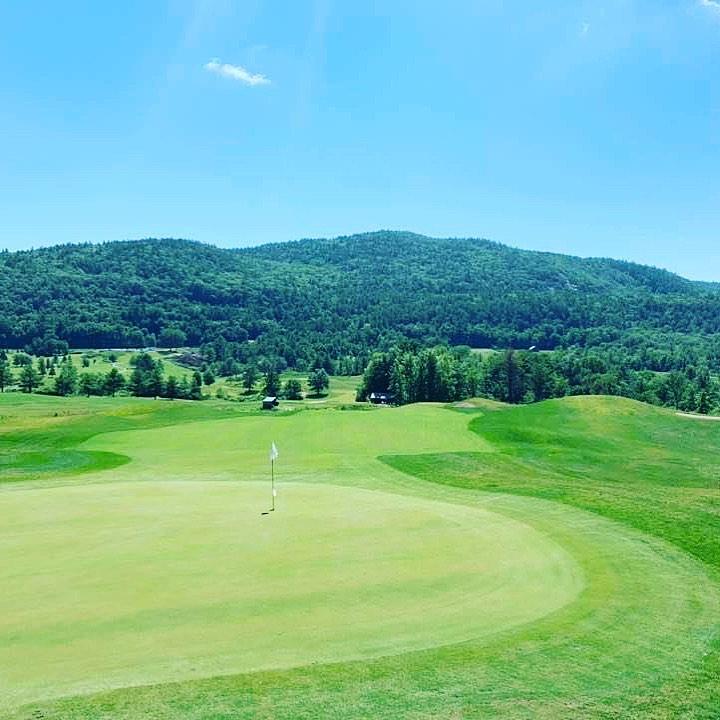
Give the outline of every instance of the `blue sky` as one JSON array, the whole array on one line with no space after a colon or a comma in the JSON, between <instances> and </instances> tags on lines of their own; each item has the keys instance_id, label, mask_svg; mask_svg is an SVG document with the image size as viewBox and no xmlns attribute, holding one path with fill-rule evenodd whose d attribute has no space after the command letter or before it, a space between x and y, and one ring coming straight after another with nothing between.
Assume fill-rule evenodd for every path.
<instances>
[{"instance_id":1,"label":"blue sky","mask_svg":"<svg viewBox=\"0 0 720 720\"><path fill-rule=\"evenodd\" d=\"M126 0L116 3L77 0L33 2L10 0L0 4L0 247L21 248L64 242L100 241L155 236L187 237L228 247L386 228L411 230L431 235L485 237L520 247L625 258L666 267L693 278L720 280L720 0L552 0L542 3L477 0L353 2L334 0Z\"/></svg>"}]
</instances>

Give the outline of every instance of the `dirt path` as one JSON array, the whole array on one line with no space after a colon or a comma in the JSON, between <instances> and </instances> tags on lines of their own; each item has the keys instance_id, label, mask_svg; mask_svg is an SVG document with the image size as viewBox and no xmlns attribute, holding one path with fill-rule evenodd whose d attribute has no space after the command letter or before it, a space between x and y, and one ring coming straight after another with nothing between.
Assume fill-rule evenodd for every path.
<instances>
[{"instance_id":1,"label":"dirt path","mask_svg":"<svg viewBox=\"0 0 720 720\"><path fill-rule=\"evenodd\" d=\"M694 414L690 413L678 412L677 411L676 416L706 421L720 421L720 416L713 416Z\"/></svg>"}]
</instances>

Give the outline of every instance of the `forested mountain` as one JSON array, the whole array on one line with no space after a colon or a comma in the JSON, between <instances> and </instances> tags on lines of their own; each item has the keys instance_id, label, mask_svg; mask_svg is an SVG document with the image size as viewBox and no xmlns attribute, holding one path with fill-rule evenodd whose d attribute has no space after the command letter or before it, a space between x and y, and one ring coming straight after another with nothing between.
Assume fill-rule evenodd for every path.
<instances>
[{"instance_id":1,"label":"forested mountain","mask_svg":"<svg viewBox=\"0 0 720 720\"><path fill-rule=\"evenodd\" d=\"M0 347L41 349L57 339L75 347L139 347L149 345L199 345L233 343L236 361L273 359L302 369L321 355L332 360L355 358L360 365L371 351L411 340L424 347L444 344L504 348L597 347L624 353L637 368L667 370L704 357L716 370L720 361L720 291L716 285L695 283L659 269L607 259L588 259L519 250L481 239L433 239L408 233L379 232L327 240L308 240L240 249L221 249L190 241L169 239L63 246L0 254Z\"/></svg>"}]
</instances>

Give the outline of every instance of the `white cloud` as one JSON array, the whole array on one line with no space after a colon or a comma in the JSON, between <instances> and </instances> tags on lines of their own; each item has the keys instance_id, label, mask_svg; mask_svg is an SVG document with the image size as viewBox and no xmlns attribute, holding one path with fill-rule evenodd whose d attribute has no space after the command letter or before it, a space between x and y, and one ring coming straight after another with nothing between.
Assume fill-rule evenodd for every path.
<instances>
[{"instance_id":1,"label":"white cloud","mask_svg":"<svg viewBox=\"0 0 720 720\"><path fill-rule=\"evenodd\" d=\"M580 35L583 37L587 35L590 29L591 25L587 22L583 22L581 26Z\"/></svg>"},{"instance_id":2,"label":"white cloud","mask_svg":"<svg viewBox=\"0 0 720 720\"><path fill-rule=\"evenodd\" d=\"M704 7L709 8L717 12L720 12L720 0L700 0L700 4Z\"/></svg>"},{"instance_id":3,"label":"white cloud","mask_svg":"<svg viewBox=\"0 0 720 720\"><path fill-rule=\"evenodd\" d=\"M261 74L253 74L241 66L223 63L218 59L214 59L204 65L204 67L207 71L212 72L231 79L239 81L247 85L252 86L270 84L270 80L265 76Z\"/></svg>"}]
</instances>

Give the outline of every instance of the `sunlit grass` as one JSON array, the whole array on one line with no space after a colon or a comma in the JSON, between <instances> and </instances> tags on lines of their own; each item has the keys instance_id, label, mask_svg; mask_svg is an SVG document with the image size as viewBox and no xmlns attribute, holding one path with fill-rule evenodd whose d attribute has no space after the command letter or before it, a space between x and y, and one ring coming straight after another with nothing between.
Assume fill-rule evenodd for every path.
<instances>
[{"instance_id":1,"label":"sunlit grass","mask_svg":"<svg viewBox=\"0 0 720 720\"><path fill-rule=\"evenodd\" d=\"M39 471L28 458L16 460L16 481L0 486L0 516L5 518L3 586L13 577L19 586L1 601L0 651L6 671L6 717L87 718L436 718L714 718L720 703L720 552L719 427L628 401L604 398L571 399L515 408L475 401L454 409L430 405L354 413L331 408L267 414L233 403L0 397L2 457L14 452L103 453L128 460L113 467ZM269 518L258 514L268 501L267 449L273 439L280 449L278 511ZM516 626L502 624L579 582L580 592ZM502 600L490 600L492 566L498 567ZM542 579L546 589L520 590L534 576ZM268 527L278 529L278 545L269 543ZM264 602L252 605L255 589Z\"/></svg>"}]
</instances>

